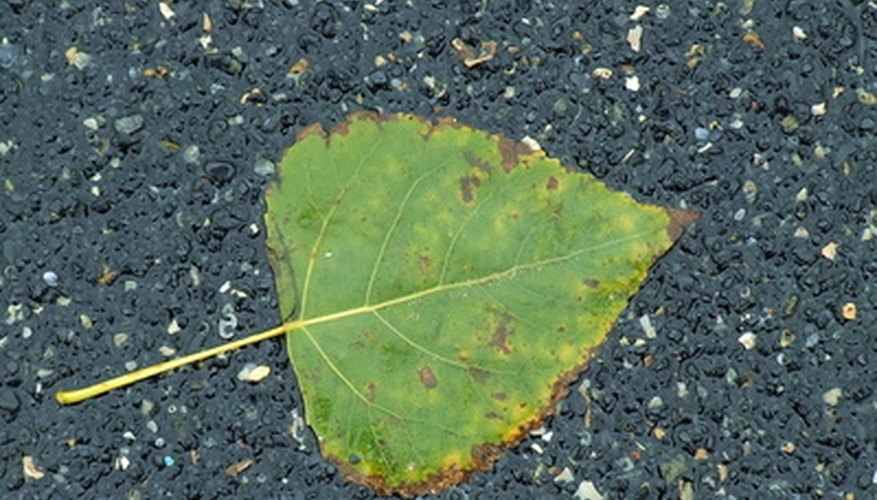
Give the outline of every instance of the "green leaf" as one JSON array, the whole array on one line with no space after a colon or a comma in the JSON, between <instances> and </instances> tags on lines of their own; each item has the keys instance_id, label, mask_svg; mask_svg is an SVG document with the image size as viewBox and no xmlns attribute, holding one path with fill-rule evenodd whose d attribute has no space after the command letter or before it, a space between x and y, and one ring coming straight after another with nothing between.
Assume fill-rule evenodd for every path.
<instances>
[{"instance_id":1,"label":"green leaf","mask_svg":"<svg viewBox=\"0 0 877 500\"><path fill-rule=\"evenodd\" d=\"M626 194L612 191L591 176L575 172L522 143L447 121L435 124L411 115L376 116L358 113L327 135L319 125L303 130L280 164L279 179L267 192L267 243L283 317L293 322L287 336L288 350L303 394L307 420L319 437L323 454L338 464L348 477L387 493L420 494L452 485L491 465L503 447L513 444L551 413L644 279L651 264L673 244L683 224L697 216L637 203Z\"/></svg>"}]
</instances>

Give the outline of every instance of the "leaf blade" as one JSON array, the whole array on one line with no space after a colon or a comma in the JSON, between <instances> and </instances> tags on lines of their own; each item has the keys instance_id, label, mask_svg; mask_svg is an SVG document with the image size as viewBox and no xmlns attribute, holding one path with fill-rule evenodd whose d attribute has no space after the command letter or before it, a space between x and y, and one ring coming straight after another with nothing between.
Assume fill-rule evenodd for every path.
<instances>
[{"instance_id":1,"label":"leaf blade","mask_svg":"<svg viewBox=\"0 0 877 500\"><path fill-rule=\"evenodd\" d=\"M500 447L511 443L542 418L564 389L563 382L579 371L645 277L650 264L673 244L674 217L662 208L638 204L624 193L613 193L593 177L564 170L559 162L501 137L446 123L435 125L408 115L396 115L385 120L358 114L328 136L311 129L290 149L280 167L281 177L267 197L268 246L284 250L272 259L283 317L291 317L300 299L290 296L297 278L289 269L307 269L302 284L300 330L287 334L288 349L303 392L308 419L321 439L322 452L340 464L350 476L384 491L426 492L488 466Z\"/></svg>"}]
</instances>

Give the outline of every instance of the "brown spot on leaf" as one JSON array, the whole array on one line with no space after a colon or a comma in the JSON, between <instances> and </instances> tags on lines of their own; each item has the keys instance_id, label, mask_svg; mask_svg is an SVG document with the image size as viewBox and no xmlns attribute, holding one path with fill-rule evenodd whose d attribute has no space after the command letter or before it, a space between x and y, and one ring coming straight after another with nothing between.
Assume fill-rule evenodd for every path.
<instances>
[{"instance_id":1,"label":"brown spot on leaf","mask_svg":"<svg viewBox=\"0 0 877 500\"><path fill-rule=\"evenodd\" d=\"M513 140L503 136L499 140L499 148L502 159L501 163L503 170L507 173L511 172L517 164L517 143Z\"/></svg>"},{"instance_id":2,"label":"brown spot on leaf","mask_svg":"<svg viewBox=\"0 0 877 500\"><path fill-rule=\"evenodd\" d=\"M591 288L595 288L599 286L600 285L600 281L596 279L590 278L586 278L582 280L582 283L586 286Z\"/></svg>"},{"instance_id":3,"label":"brown spot on leaf","mask_svg":"<svg viewBox=\"0 0 877 500\"><path fill-rule=\"evenodd\" d=\"M469 151L465 151L463 155L465 159L469 164L485 173L489 173L492 171L492 167L486 162L476 156L476 155Z\"/></svg>"},{"instance_id":4,"label":"brown spot on leaf","mask_svg":"<svg viewBox=\"0 0 877 500\"><path fill-rule=\"evenodd\" d=\"M500 401L504 401L507 399L507 395L503 392L493 393L492 396L493 398Z\"/></svg>"},{"instance_id":5,"label":"brown spot on leaf","mask_svg":"<svg viewBox=\"0 0 877 500\"><path fill-rule=\"evenodd\" d=\"M559 182L554 176L550 176L546 184L546 188L549 190L556 190L559 186Z\"/></svg>"},{"instance_id":6,"label":"brown spot on leaf","mask_svg":"<svg viewBox=\"0 0 877 500\"><path fill-rule=\"evenodd\" d=\"M489 375L486 371L473 367L469 367L468 372L474 381L478 383L483 383L487 381Z\"/></svg>"},{"instance_id":7,"label":"brown spot on leaf","mask_svg":"<svg viewBox=\"0 0 877 500\"><path fill-rule=\"evenodd\" d=\"M423 366L418 372L421 382L426 389L434 389L437 385L437 380L433 372L428 366Z\"/></svg>"},{"instance_id":8,"label":"brown spot on leaf","mask_svg":"<svg viewBox=\"0 0 877 500\"><path fill-rule=\"evenodd\" d=\"M471 453L476 464L489 464L494 461L500 456L502 451L500 447L490 444L480 444L482 445L473 446Z\"/></svg>"},{"instance_id":9,"label":"brown spot on leaf","mask_svg":"<svg viewBox=\"0 0 877 500\"><path fill-rule=\"evenodd\" d=\"M375 399L376 393L376 384L372 382L369 382L366 386L368 399L372 401Z\"/></svg>"},{"instance_id":10,"label":"brown spot on leaf","mask_svg":"<svg viewBox=\"0 0 877 500\"><path fill-rule=\"evenodd\" d=\"M515 332L509 326L513 319L513 318L508 312L503 312L499 314L499 322L494 330L490 344L492 346L504 354L511 354L511 349L508 343L508 337Z\"/></svg>"},{"instance_id":11,"label":"brown spot on leaf","mask_svg":"<svg viewBox=\"0 0 877 500\"><path fill-rule=\"evenodd\" d=\"M432 262L429 256L420 254L418 258L419 267L421 274L427 273L432 264Z\"/></svg>"},{"instance_id":12,"label":"brown spot on leaf","mask_svg":"<svg viewBox=\"0 0 877 500\"><path fill-rule=\"evenodd\" d=\"M474 198L473 193L474 189L480 186L480 178L473 176L466 176L460 178L460 188L461 196L464 202L468 203L472 202Z\"/></svg>"},{"instance_id":13,"label":"brown spot on leaf","mask_svg":"<svg viewBox=\"0 0 877 500\"><path fill-rule=\"evenodd\" d=\"M485 414L485 416L486 418L491 419L501 419L501 416L495 412L493 411L491 411Z\"/></svg>"}]
</instances>

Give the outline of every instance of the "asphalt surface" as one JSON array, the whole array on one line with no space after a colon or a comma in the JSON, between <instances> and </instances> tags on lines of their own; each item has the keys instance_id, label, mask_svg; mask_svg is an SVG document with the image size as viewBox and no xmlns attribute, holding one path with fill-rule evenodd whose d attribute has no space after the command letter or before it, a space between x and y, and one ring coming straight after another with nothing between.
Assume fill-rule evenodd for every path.
<instances>
[{"instance_id":1,"label":"asphalt surface","mask_svg":"<svg viewBox=\"0 0 877 500\"><path fill-rule=\"evenodd\" d=\"M874 498L877 487L877 290L877 133L877 4L872 1L687 1L656 4L634 21L634 2L455 1L451 2L310 2L298 0L185 2L28 2L0 2L0 291L0 498L370 498L372 491L346 482L320 455L313 434L297 425L303 408L282 341L267 342L71 407L60 407L52 396L57 389L80 386L189 352L275 325L280 321L263 241L263 193L276 163L302 127L319 121L330 127L354 110L401 111L433 117L446 116L515 138L531 137L568 165L581 167L640 200L703 213L700 219L657 266L543 433L507 451L492 470L440 495L444 498L709 498ZM258 383L240 382L236 375L249 363L269 365L272 374Z\"/></svg>"}]
</instances>

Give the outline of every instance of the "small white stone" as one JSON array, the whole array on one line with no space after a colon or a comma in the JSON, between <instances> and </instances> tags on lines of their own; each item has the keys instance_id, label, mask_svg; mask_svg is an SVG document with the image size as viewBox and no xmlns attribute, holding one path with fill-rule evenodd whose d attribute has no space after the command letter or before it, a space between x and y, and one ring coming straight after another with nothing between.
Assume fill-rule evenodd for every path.
<instances>
[{"instance_id":1,"label":"small white stone","mask_svg":"<svg viewBox=\"0 0 877 500\"><path fill-rule=\"evenodd\" d=\"M554 478L554 482L558 484L568 484L574 480L574 475L568 467L566 467Z\"/></svg>"},{"instance_id":2,"label":"small white stone","mask_svg":"<svg viewBox=\"0 0 877 500\"><path fill-rule=\"evenodd\" d=\"M181 331L181 329L178 323L176 318L175 317L167 328L167 332L169 335L173 335Z\"/></svg>"},{"instance_id":3,"label":"small white stone","mask_svg":"<svg viewBox=\"0 0 877 500\"><path fill-rule=\"evenodd\" d=\"M637 5L634 10L633 14L628 18L633 21L637 21L650 11L649 7L642 5Z\"/></svg>"},{"instance_id":4,"label":"small white stone","mask_svg":"<svg viewBox=\"0 0 877 500\"><path fill-rule=\"evenodd\" d=\"M594 485L591 481L582 481L574 494L574 498L578 500L602 500L604 499L603 495L599 493Z\"/></svg>"},{"instance_id":5,"label":"small white stone","mask_svg":"<svg viewBox=\"0 0 877 500\"><path fill-rule=\"evenodd\" d=\"M800 27L798 26L794 26L792 30L794 39L799 42L804 41L808 36L804 30Z\"/></svg>"},{"instance_id":6,"label":"small white stone","mask_svg":"<svg viewBox=\"0 0 877 500\"><path fill-rule=\"evenodd\" d=\"M535 452L540 455L544 453L544 451L542 447L537 443L532 443L530 447Z\"/></svg>"},{"instance_id":7,"label":"small white stone","mask_svg":"<svg viewBox=\"0 0 877 500\"><path fill-rule=\"evenodd\" d=\"M640 88L640 82L638 76L634 75L625 79L625 88L630 91L637 92Z\"/></svg>"},{"instance_id":8,"label":"small white stone","mask_svg":"<svg viewBox=\"0 0 877 500\"><path fill-rule=\"evenodd\" d=\"M652 324L649 315L645 314L639 318L639 323L647 338L657 338L656 330Z\"/></svg>"},{"instance_id":9,"label":"small white stone","mask_svg":"<svg viewBox=\"0 0 877 500\"><path fill-rule=\"evenodd\" d=\"M614 72L610 69L601 67L593 70L591 75L596 78L607 79L611 78Z\"/></svg>"},{"instance_id":10,"label":"small white stone","mask_svg":"<svg viewBox=\"0 0 877 500\"><path fill-rule=\"evenodd\" d=\"M537 152L542 150L541 146L536 140L529 136L525 136L520 142L525 145L531 152Z\"/></svg>"},{"instance_id":11,"label":"small white stone","mask_svg":"<svg viewBox=\"0 0 877 500\"><path fill-rule=\"evenodd\" d=\"M812 105L810 109L813 116L821 116L827 113L827 106L825 102L821 102L816 104Z\"/></svg>"},{"instance_id":12,"label":"small white stone","mask_svg":"<svg viewBox=\"0 0 877 500\"><path fill-rule=\"evenodd\" d=\"M837 387L825 392L822 397L824 403L830 406L837 406L841 397L842 397L843 393L842 388Z\"/></svg>"},{"instance_id":13,"label":"small white stone","mask_svg":"<svg viewBox=\"0 0 877 500\"><path fill-rule=\"evenodd\" d=\"M159 8L160 12L165 19L169 20L176 16L176 15L168 3L164 2L159 2Z\"/></svg>"},{"instance_id":14,"label":"small white stone","mask_svg":"<svg viewBox=\"0 0 877 500\"><path fill-rule=\"evenodd\" d=\"M795 197L795 201L799 203L801 203L807 200L809 193L807 187L802 187L796 195Z\"/></svg>"},{"instance_id":15,"label":"small white stone","mask_svg":"<svg viewBox=\"0 0 877 500\"><path fill-rule=\"evenodd\" d=\"M629 45L634 52L639 52L641 49L641 42L643 33L643 29L641 25L638 25L628 31L626 39Z\"/></svg>"},{"instance_id":16,"label":"small white stone","mask_svg":"<svg viewBox=\"0 0 877 500\"><path fill-rule=\"evenodd\" d=\"M266 365L256 365L252 363L248 363L241 369L237 375L237 379L239 380L253 383L258 382L270 375L271 371L270 367Z\"/></svg>"},{"instance_id":17,"label":"small white stone","mask_svg":"<svg viewBox=\"0 0 877 500\"><path fill-rule=\"evenodd\" d=\"M97 131L99 128L99 124L96 118L91 117L83 120L83 125L87 128L93 131Z\"/></svg>"},{"instance_id":18,"label":"small white stone","mask_svg":"<svg viewBox=\"0 0 877 500\"><path fill-rule=\"evenodd\" d=\"M739 337L738 340L744 347L745 349L749 350L753 349L756 345L757 341L757 335L751 332L746 332Z\"/></svg>"}]
</instances>

